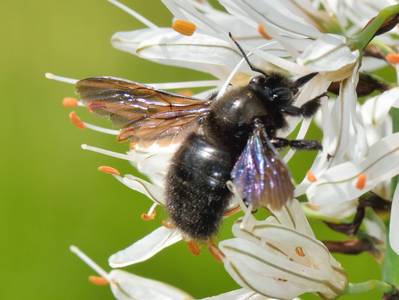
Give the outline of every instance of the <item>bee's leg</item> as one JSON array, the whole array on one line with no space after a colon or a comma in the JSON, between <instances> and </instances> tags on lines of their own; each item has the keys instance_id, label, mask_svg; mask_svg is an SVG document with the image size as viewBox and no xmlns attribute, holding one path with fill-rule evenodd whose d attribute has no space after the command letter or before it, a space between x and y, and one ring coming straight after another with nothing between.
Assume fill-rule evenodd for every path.
<instances>
[{"instance_id":1,"label":"bee's leg","mask_svg":"<svg viewBox=\"0 0 399 300\"><path fill-rule=\"evenodd\" d=\"M355 235L358 231L365 216L366 208L370 207L376 210L386 211L390 211L391 202L381 197L374 193L371 192L365 196L363 200L358 204L357 210L353 220L351 223L337 224L335 223L325 222L327 226L334 230L351 236Z\"/></svg>"},{"instance_id":2,"label":"bee's leg","mask_svg":"<svg viewBox=\"0 0 399 300\"><path fill-rule=\"evenodd\" d=\"M274 147L279 148L281 148L289 146L295 149L302 150L322 150L322 146L321 145L318 141L314 140L290 140L282 138L274 138L270 140Z\"/></svg>"},{"instance_id":3,"label":"bee's leg","mask_svg":"<svg viewBox=\"0 0 399 300\"><path fill-rule=\"evenodd\" d=\"M285 113L292 116L302 116L306 118L313 116L316 113L320 106L320 99L323 97L327 96L327 92L323 93L310 100L306 103L299 107L293 106L284 107L281 111Z\"/></svg>"}]
</instances>

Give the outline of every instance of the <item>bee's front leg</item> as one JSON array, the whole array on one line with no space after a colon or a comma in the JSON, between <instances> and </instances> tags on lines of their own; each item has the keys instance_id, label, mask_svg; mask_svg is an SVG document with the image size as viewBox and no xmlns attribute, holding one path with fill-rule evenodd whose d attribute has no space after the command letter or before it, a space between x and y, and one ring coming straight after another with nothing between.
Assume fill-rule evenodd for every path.
<instances>
[{"instance_id":1,"label":"bee's front leg","mask_svg":"<svg viewBox=\"0 0 399 300\"><path fill-rule=\"evenodd\" d=\"M292 116L302 116L306 118L313 116L316 113L320 106L320 99L323 97L327 96L327 92L321 94L310 100L301 106L299 107L293 106L293 105L282 108L282 112Z\"/></svg>"}]
</instances>

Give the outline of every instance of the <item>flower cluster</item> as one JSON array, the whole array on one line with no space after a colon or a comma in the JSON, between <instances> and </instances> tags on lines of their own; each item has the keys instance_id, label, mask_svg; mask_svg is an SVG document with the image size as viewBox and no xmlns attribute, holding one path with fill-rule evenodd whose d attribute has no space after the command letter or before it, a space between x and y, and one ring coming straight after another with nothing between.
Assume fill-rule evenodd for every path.
<instances>
[{"instance_id":1,"label":"flower cluster","mask_svg":"<svg viewBox=\"0 0 399 300\"><path fill-rule=\"evenodd\" d=\"M142 22L147 28L126 32L118 32L112 38L112 44L116 48L158 63L187 68L208 73L217 79L209 80L148 84L158 89L210 88L194 96L201 98L215 92L220 96L233 87L247 84L254 74L229 36L230 32L247 54L252 64L266 71L281 72L294 79L312 73L317 74L300 89L295 104L299 106L328 91L330 96L321 98L321 109L315 120L323 132L322 149L317 155L310 169L295 189L295 197L306 196L306 202L294 200L264 220L256 220L246 207L232 184L228 183L234 195L228 215L242 207L245 215L233 225L234 238L222 241L211 250L223 261L226 270L242 289L206 299L292 299L305 293L317 293L327 299L333 299L349 290L345 272L329 251L347 252L354 251L344 242L322 243L316 238L305 216L315 217L326 221L331 228L349 235L357 251L369 250L380 259L386 246L385 229L379 216L372 209L365 214L365 208L386 209L390 206L390 179L399 173L399 133L393 133L393 123L390 113L391 109L399 107L399 89L396 84L384 81L373 74L378 68L391 65L398 73L397 36L398 6L395 0L362 1L298 0L277 1L257 0L219 0L225 11L217 10L204 0L163 0L164 5L174 14L173 25L167 28L159 27L133 10L114 0L109 1ZM84 149L128 160L140 172L148 177L148 181L132 175L122 175L112 167L100 167L101 171L109 174L126 186L147 196L154 203L142 217L147 220L155 218L155 207L165 207L165 178L169 163L179 144L162 146L155 144L144 148L138 145L124 154L85 145ZM118 270L106 273L75 247L71 249L94 268L105 281L109 282L116 299L189 299L187 294L173 287ZM108 261L112 268L119 268L147 260L165 248L185 239L178 229L165 224L145 237L111 256ZM393 198L389 237L390 246L399 255L399 189L395 190ZM290 118L287 127L278 136L286 137L296 132L295 139L304 139L311 124L311 119ZM70 118L77 126L116 135L121 132L82 122L75 113L71 113ZM67 98L64 102L66 106L85 105L81 101ZM295 150L289 150L282 159L287 163L295 156ZM354 215L353 223L344 223ZM191 244L192 251L196 251L196 244Z\"/></svg>"}]
</instances>

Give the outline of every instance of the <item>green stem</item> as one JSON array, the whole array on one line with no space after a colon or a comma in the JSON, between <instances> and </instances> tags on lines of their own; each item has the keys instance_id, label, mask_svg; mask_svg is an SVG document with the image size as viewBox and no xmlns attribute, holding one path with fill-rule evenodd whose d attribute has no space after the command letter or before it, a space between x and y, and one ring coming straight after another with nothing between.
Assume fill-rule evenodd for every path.
<instances>
[{"instance_id":1,"label":"green stem","mask_svg":"<svg viewBox=\"0 0 399 300\"><path fill-rule=\"evenodd\" d=\"M383 281L377 280L370 280L365 282L357 283L349 283L346 289L345 294L355 294L364 293L375 289L379 289L383 291L384 294L387 293L393 292L395 289L393 286Z\"/></svg>"},{"instance_id":2,"label":"green stem","mask_svg":"<svg viewBox=\"0 0 399 300\"><path fill-rule=\"evenodd\" d=\"M398 14L399 14L399 4L387 7L380 11L376 17L360 32L352 38L352 45L354 49L363 50L369 43L372 40L376 33L381 27L384 23L386 21L390 18Z\"/></svg>"}]
</instances>

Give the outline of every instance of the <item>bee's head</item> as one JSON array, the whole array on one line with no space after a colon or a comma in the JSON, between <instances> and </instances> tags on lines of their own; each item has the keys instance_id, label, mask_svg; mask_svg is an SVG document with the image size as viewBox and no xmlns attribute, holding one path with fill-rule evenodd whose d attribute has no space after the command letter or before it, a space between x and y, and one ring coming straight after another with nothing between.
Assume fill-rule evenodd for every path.
<instances>
[{"instance_id":1,"label":"bee's head","mask_svg":"<svg viewBox=\"0 0 399 300\"><path fill-rule=\"evenodd\" d=\"M290 105L294 101L294 97L297 91L292 82L287 78L279 74L262 74L251 78L249 83L249 87L261 100L266 102L266 104L279 108L284 107Z\"/></svg>"}]
</instances>

